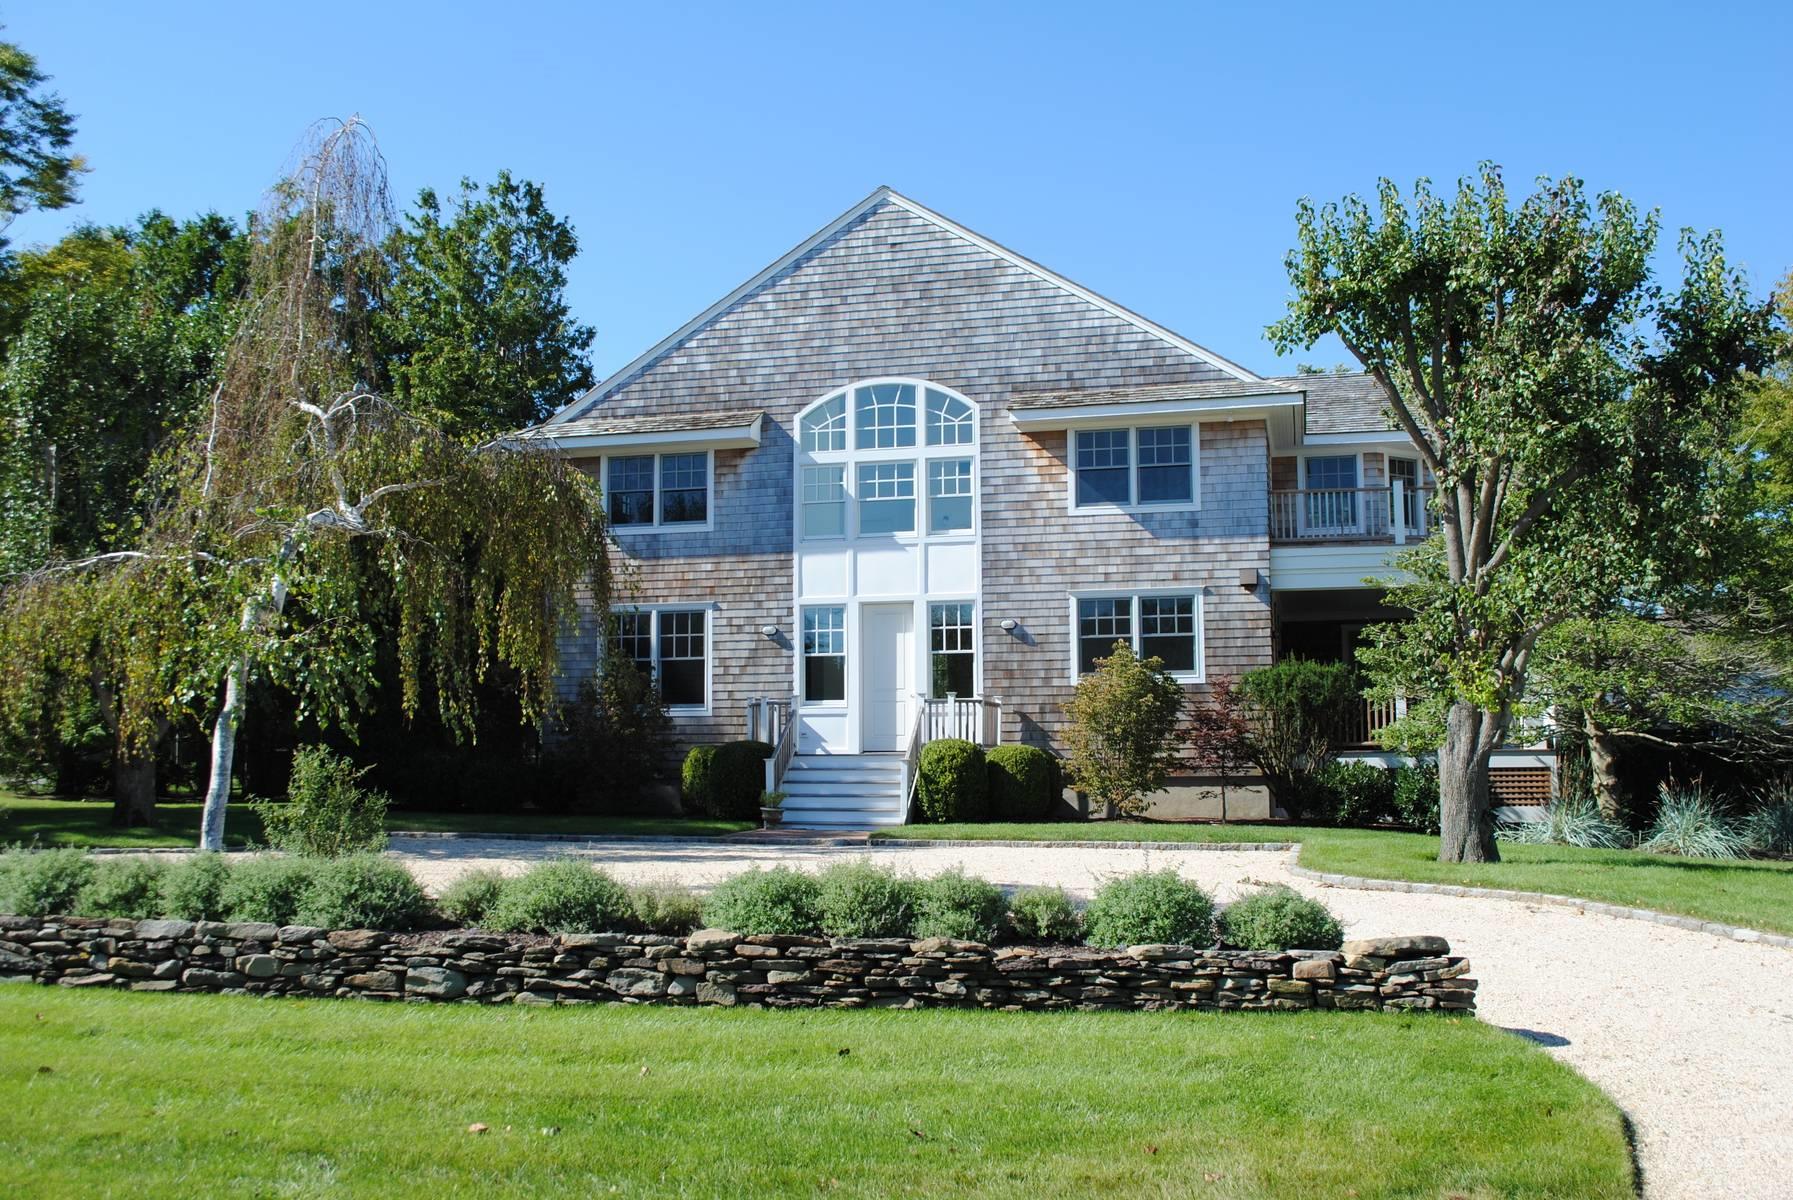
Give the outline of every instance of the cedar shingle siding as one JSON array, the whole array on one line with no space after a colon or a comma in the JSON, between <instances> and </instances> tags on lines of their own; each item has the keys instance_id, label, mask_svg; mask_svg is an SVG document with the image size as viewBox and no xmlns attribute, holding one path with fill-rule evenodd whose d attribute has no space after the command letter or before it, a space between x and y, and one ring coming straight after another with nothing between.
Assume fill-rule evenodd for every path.
<instances>
[{"instance_id":1,"label":"cedar shingle siding","mask_svg":"<svg viewBox=\"0 0 1793 1200\"><path fill-rule=\"evenodd\" d=\"M569 419L764 410L763 442L757 449L716 451L710 532L620 533L619 564L635 572L640 602L692 601L715 604L711 716L678 719L681 739L699 742L743 736L743 704L754 695L787 695L791 683L793 439L796 412L833 389L869 376L912 376L954 388L980 407L984 690L1005 702L1006 738L1050 742L1069 693L1068 593L1079 590L1190 585L1204 590L1207 675L1233 674L1271 661L1268 596L1239 587L1241 567L1268 573L1266 432L1262 420L1212 421L1201 425L1201 511L1131 515L1067 513L1066 433L1023 434L1009 421L1006 405L1015 394L1226 380L1221 369L886 200L602 397L568 412ZM566 655L570 676L595 664L596 630L586 630ZM758 632L765 623L779 626L776 643ZM997 627L1005 617L1021 623L1013 635Z\"/></svg>"}]
</instances>

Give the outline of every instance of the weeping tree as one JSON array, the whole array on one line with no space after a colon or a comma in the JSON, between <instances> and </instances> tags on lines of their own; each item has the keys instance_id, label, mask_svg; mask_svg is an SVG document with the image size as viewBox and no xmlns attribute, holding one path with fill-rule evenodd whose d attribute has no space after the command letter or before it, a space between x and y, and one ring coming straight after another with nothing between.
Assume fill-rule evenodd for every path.
<instances>
[{"instance_id":1,"label":"weeping tree","mask_svg":"<svg viewBox=\"0 0 1793 1200\"><path fill-rule=\"evenodd\" d=\"M1775 339L1770 311L1726 265L1718 237L1682 235L1683 277L1678 289L1665 289L1651 276L1659 219L1611 192L1589 199L1578 179L1541 180L1537 192L1513 205L1497 167L1485 166L1446 200L1420 181L1409 200L1384 179L1374 206L1358 198L1298 210L1298 244L1286 262L1295 293L1286 316L1269 330L1280 352L1307 346L1334 334L1378 384L1388 412L1436 477L1436 537L1401 560L1413 580L1390 595L1413 619L1377 629L1363 658L1377 690L1429 691L1442 709L1440 858L1445 861L1497 860L1489 801L1489 760L1522 702L1538 638L1565 619L1605 612L1618 596L1660 588L1710 553L1729 498L1730 436L1742 392L1741 373L1767 361Z\"/></svg>"},{"instance_id":2,"label":"weeping tree","mask_svg":"<svg viewBox=\"0 0 1793 1200\"><path fill-rule=\"evenodd\" d=\"M554 709L560 635L581 599L603 611L611 586L601 503L590 479L552 454L499 444L472 449L390 403L369 386L378 375L368 327L385 267L381 252L393 223L383 162L367 127L355 119L318 126L254 223L248 298L208 405L159 458L141 540L130 548L46 566L6 588L6 617L51 626L80 614L89 624L57 643L55 667L85 673L137 623L158 615L171 626L158 645L155 669L112 672L122 736L146 747L158 721L194 716L212 730L212 750L200 846L221 848L237 737L251 680L272 682L294 697L301 717L350 729L373 700L376 652L383 638L395 644L401 708L412 716L428 692L456 736L473 736L476 686L501 664L518 687L524 719L542 722ZM28 687L30 670L8 670L0 679Z\"/></svg>"}]
</instances>

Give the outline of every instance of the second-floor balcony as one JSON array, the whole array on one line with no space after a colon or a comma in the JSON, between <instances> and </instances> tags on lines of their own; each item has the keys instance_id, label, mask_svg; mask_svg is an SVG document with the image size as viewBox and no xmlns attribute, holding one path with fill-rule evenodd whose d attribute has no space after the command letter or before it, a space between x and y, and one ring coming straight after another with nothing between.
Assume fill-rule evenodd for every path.
<instances>
[{"instance_id":1,"label":"second-floor balcony","mask_svg":"<svg viewBox=\"0 0 1793 1200\"><path fill-rule=\"evenodd\" d=\"M1413 487L1398 479L1391 484L1373 487L1280 489L1270 491L1270 540L1281 543L1351 542L1403 545L1428 535L1432 522L1428 506L1431 488Z\"/></svg>"}]
</instances>

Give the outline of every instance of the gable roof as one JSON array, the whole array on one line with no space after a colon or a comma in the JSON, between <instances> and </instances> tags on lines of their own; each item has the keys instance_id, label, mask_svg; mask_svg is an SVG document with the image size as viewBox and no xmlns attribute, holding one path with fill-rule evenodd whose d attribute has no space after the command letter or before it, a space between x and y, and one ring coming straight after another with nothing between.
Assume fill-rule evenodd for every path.
<instances>
[{"instance_id":1,"label":"gable roof","mask_svg":"<svg viewBox=\"0 0 1793 1200\"><path fill-rule=\"evenodd\" d=\"M1011 399L1010 410L1022 412L1094 405L1137 404L1267 397L1292 401L1299 399L1303 388L1280 380L1247 383L1231 380L1206 380L1186 383L1105 389L1074 389L1015 394Z\"/></svg>"},{"instance_id":2,"label":"gable roof","mask_svg":"<svg viewBox=\"0 0 1793 1200\"><path fill-rule=\"evenodd\" d=\"M1385 413L1387 402L1377 381L1365 372L1346 374L1309 374L1273 377L1275 382L1292 386L1306 392L1305 429L1310 434L1377 432L1397 431L1398 427Z\"/></svg>"},{"instance_id":3,"label":"gable roof","mask_svg":"<svg viewBox=\"0 0 1793 1200\"><path fill-rule=\"evenodd\" d=\"M870 211L886 204L893 205L1042 279L1245 383L1261 384L1261 377L1234 363L915 202L883 185L871 194L631 362L549 417L544 424L551 426L574 420L608 395L630 381Z\"/></svg>"}]
</instances>

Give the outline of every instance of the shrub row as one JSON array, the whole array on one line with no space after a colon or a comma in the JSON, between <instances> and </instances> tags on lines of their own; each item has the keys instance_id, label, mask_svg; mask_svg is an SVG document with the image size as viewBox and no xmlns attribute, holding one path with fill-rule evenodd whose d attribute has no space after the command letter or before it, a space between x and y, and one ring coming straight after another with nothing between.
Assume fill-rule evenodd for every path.
<instances>
[{"instance_id":1,"label":"shrub row","mask_svg":"<svg viewBox=\"0 0 1793 1200\"><path fill-rule=\"evenodd\" d=\"M1039 747L1016 744L998 746L987 751L972 742L958 739L939 739L924 745L917 764L916 803L921 821L932 823L976 822L991 819L1010 821L1037 821L1050 814L1062 791L1058 759Z\"/></svg>"},{"instance_id":2,"label":"shrub row","mask_svg":"<svg viewBox=\"0 0 1793 1200\"><path fill-rule=\"evenodd\" d=\"M77 849L34 852L10 851L0 856L0 911L29 915L67 914L103 917L272 922L336 928L376 928L399 931L414 929L433 915L427 898L407 869L370 853L331 859L264 857L231 864L218 854L199 854L170 866L154 859L94 858Z\"/></svg>"},{"instance_id":3,"label":"shrub row","mask_svg":"<svg viewBox=\"0 0 1793 1200\"><path fill-rule=\"evenodd\" d=\"M231 864L216 854L199 854L168 868L155 860L95 859L76 849L0 855L0 911L20 914L234 921L407 931L439 922L503 932L563 933L641 931L678 936L704 925L740 933L861 937L946 937L977 942L1086 943L1109 947L1151 943L1209 945L1218 940L1247 949L1337 949L1343 933L1326 907L1281 886L1242 897L1217 915L1209 894L1170 870L1132 874L1107 881L1082 913L1061 888L1023 888L1010 900L997 885L955 869L922 880L861 861L845 862L813 875L787 868L755 869L721 882L702 900L675 882L655 882L628 887L578 859L554 859L508 879L488 869L460 876L433 907L405 867L370 854L328 860L266 857Z\"/></svg>"}]
</instances>

